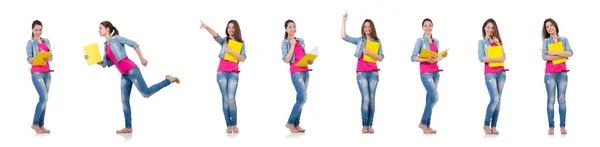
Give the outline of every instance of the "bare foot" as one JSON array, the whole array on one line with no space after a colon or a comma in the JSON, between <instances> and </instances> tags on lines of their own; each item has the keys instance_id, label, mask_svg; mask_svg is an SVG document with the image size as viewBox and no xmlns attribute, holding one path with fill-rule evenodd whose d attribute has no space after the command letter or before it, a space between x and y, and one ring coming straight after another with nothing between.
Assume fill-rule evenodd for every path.
<instances>
[{"instance_id":1,"label":"bare foot","mask_svg":"<svg viewBox=\"0 0 600 147\"><path fill-rule=\"evenodd\" d=\"M429 127L427 127L429 132L432 133L437 133L437 130L435 130L428 126Z\"/></svg>"},{"instance_id":2,"label":"bare foot","mask_svg":"<svg viewBox=\"0 0 600 147\"><path fill-rule=\"evenodd\" d=\"M170 75L166 75L166 77L172 84L174 82L178 84L180 83L180 80L176 77L174 77Z\"/></svg>"},{"instance_id":3,"label":"bare foot","mask_svg":"<svg viewBox=\"0 0 600 147\"><path fill-rule=\"evenodd\" d=\"M299 126L295 126L296 130L298 130L298 132L305 132L305 129L301 127L298 125Z\"/></svg>"},{"instance_id":4,"label":"bare foot","mask_svg":"<svg viewBox=\"0 0 600 147\"><path fill-rule=\"evenodd\" d=\"M32 125L31 127L36 133L41 134L45 132L37 125Z\"/></svg>"},{"instance_id":5,"label":"bare foot","mask_svg":"<svg viewBox=\"0 0 600 147\"><path fill-rule=\"evenodd\" d=\"M550 128L548 131L548 134L554 134L554 128Z\"/></svg>"},{"instance_id":6,"label":"bare foot","mask_svg":"<svg viewBox=\"0 0 600 147\"><path fill-rule=\"evenodd\" d=\"M237 126L233 126L232 129L233 129L233 133L239 133L239 128L238 130Z\"/></svg>"},{"instance_id":7,"label":"bare foot","mask_svg":"<svg viewBox=\"0 0 600 147\"><path fill-rule=\"evenodd\" d=\"M369 126L368 129L369 134L370 133L374 133L375 132L372 127L373 126Z\"/></svg>"},{"instance_id":8,"label":"bare foot","mask_svg":"<svg viewBox=\"0 0 600 147\"><path fill-rule=\"evenodd\" d=\"M567 130L563 127L561 127L561 134L567 134Z\"/></svg>"},{"instance_id":9,"label":"bare foot","mask_svg":"<svg viewBox=\"0 0 600 147\"><path fill-rule=\"evenodd\" d=\"M50 130L42 126L43 127L40 127L41 131L42 129L44 133L50 133Z\"/></svg>"},{"instance_id":10,"label":"bare foot","mask_svg":"<svg viewBox=\"0 0 600 147\"><path fill-rule=\"evenodd\" d=\"M228 126L226 132L228 133L232 133L233 132L232 129L233 127L232 126Z\"/></svg>"},{"instance_id":11,"label":"bare foot","mask_svg":"<svg viewBox=\"0 0 600 147\"><path fill-rule=\"evenodd\" d=\"M419 128L421 128L424 134L425 133L431 133L429 129L426 125L420 124L419 123Z\"/></svg>"},{"instance_id":12,"label":"bare foot","mask_svg":"<svg viewBox=\"0 0 600 147\"><path fill-rule=\"evenodd\" d=\"M362 131L362 133L368 133L369 131L368 127L367 126L363 126Z\"/></svg>"},{"instance_id":13,"label":"bare foot","mask_svg":"<svg viewBox=\"0 0 600 147\"><path fill-rule=\"evenodd\" d=\"M489 126L484 126L483 128L485 133L488 134L492 134L493 133L490 128Z\"/></svg>"},{"instance_id":14,"label":"bare foot","mask_svg":"<svg viewBox=\"0 0 600 147\"><path fill-rule=\"evenodd\" d=\"M500 131L496 130L495 126L494 128L491 128L491 132L494 134L499 134L499 132Z\"/></svg>"},{"instance_id":15,"label":"bare foot","mask_svg":"<svg viewBox=\"0 0 600 147\"><path fill-rule=\"evenodd\" d=\"M286 126L290 131L290 132L294 133L298 133L298 131L294 125L292 124L286 124Z\"/></svg>"},{"instance_id":16,"label":"bare foot","mask_svg":"<svg viewBox=\"0 0 600 147\"><path fill-rule=\"evenodd\" d=\"M117 132L115 133L132 133L133 129L132 131L132 128L124 128L120 130L115 131Z\"/></svg>"}]
</instances>

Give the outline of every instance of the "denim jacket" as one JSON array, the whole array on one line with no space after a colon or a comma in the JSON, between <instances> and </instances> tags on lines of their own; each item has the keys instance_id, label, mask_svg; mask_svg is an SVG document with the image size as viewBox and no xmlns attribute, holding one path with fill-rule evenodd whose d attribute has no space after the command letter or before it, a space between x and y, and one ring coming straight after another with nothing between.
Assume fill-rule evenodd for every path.
<instances>
[{"instance_id":1,"label":"denim jacket","mask_svg":"<svg viewBox=\"0 0 600 147\"><path fill-rule=\"evenodd\" d=\"M221 37L220 35L216 35L218 36L214 38L216 42L220 44L221 45L221 49L219 54L218 57L221 58L225 58L225 53L226 55L225 48L227 47L228 41L226 37ZM245 46L245 42L243 42L242 45L241 52L240 50L240 55L244 57L244 60L247 56L246 55ZM238 62L239 64L239 61Z\"/></svg>"},{"instance_id":2,"label":"denim jacket","mask_svg":"<svg viewBox=\"0 0 600 147\"><path fill-rule=\"evenodd\" d=\"M283 56L282 59L285 63L286 60L286 56L288 52L291 47L290 43L290 39L288 38L287 38L283 40L281 45L282 55ZM306 53L305 44L304 40L301 38L296 37L295 39L296 39L303 49L303 52ZM295 57L294 53L296 52L293 52L292 55L290 62L290 64L295 61Z\"/></svg>"},{"instance_id":3,"label":"denim jacket","mask_svg":"<svg viewBox=\"0 0 600 147\"><path fill-rule=\"evenodd\" d=\"M119 62L124 58L127 57L124 44L130 47L135 48L139 47L139 46L136 42L121 36L117 35L111 37L108 43L110 43L111 52L113 53L118 63ZM102 67L110 67L114 65L114 63L105 55L104 59L102 62ZM106 50L107 46L107 41L103 44L105 45L104 50Z\"/></svg>"},{"instance_id":4,"label":"denim jacket","mask_svg":"<svg viewBox=\"0 0 600 147\"><path fill-rule=\"evenodd\" d=\"M427 36L424 35L422 38L417 39L416 43L411 56L411 61L412 61L416 58L417 58L423 48L426 48L427 50L431 50ZM436 38L432 38L433 41L436 47L439 51L439 42Z\"/></svg>"},{"instance_id":5,"label":"denim jacket","mask_svg":"<svg viewBox=\"0 0 600 147\"><path fill-rule=\"evenodd\" d=\"M34 58L37 54L39 52L39 48L37 40L34 38L33 38L27 42L26 50L27 54L27 61L29 61L29 59ZM51 48L49 40L46 38L41 38L42 42L47 46L48 50L48 51L52 52L50 50Z\"/></svg>"},{"instance_id":6,"label":"denim jacket","mask_svg":"<svg viewBox=\"0 0 600 147\"><path fill-rule=\"evenodd\" d=\"M478 58L480 62L483 62L483 60L487 55L487 47L492 45L491 44L491 43L489 39L488 38L484 38L480 40L479 39L478 46ZM506 50L502 49L503 53L505 53L505 51Z\"/></svg>"},{"instance_id":7,"label":"denim jacket","mask_svg":"<svg viewBox=\"0 0 600 147\"><path fill-rule=\"evenodd\" d=\"M355 57L360 58L363 53L364 48L366 43L366 38L364 37L359 37L361 38L345 35L347 36L343 39L347 42L357 45L354 55ZM383 60L384 56L382 46L380 40L375 40L372 38L371 37L371 41L379 42L380 44L379 43L378 56L379 54L382 58Z\"/></svg>"},{"instance_id":8,"label":"denim jacket","mask_svg":"<svg viewBox=\"0 0 600 147\"><path fill-rule=\"evenodd\" d=\"M543 49L542 56L543 60L545 61L548 55L545 53L543 53L548 51L548 45L554 43L554 41L550 36L549 38L545 38L543 41L543 46L542 44ZM570 46L568 39L565 37L558 37L558 39L561 43L562 42L564 50L566 51L570 51L572 55L573 53L573 52Z\"/></svg>"}]
</instances>

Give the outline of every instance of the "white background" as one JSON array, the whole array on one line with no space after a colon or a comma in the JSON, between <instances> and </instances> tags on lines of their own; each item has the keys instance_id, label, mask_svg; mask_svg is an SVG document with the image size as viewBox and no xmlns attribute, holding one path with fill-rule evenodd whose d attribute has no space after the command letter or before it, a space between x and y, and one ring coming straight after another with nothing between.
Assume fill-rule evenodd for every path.
<instances>
[{"instance_id":1,"label":"white background","mask_svg":"<svg viewBox=\"0 0 600 147\"><path fill-rule=\"evenodd\" d=\"M427 146L457 144L502 146L524 144L539 146L557 146L589 143L596 138L597 106L596 68L590 62L599 52L593 44L598 33L593 1L554 1L544 0L512 1L445 1L441 0L383 1L316 1L216 0L182 1L174 0L157 2L128 0L70 1L13 0L0 3L1 27L0 43L3 49L0 55L1 80L0 91L0 146L32 146L38 144L69 146L137 146L160 145L189 146L238 146L243 145L290 146L322 145ZM115 135L114 131L125 126L120 99L120 76L116 68L103 69L95 65L88 66L83 58L83 45L105 42L98 34L99 22L110 19L123 36L138 42L149 64L140 68L148 84L159 82L167 73L181 78L181 85L173 84L145 100L134 87L131 100L134 133L130 135ZM569 38L574 55L568 62L570 71L567 95L567 123L568 135L547 136L546 93L543 80L544 64L540 52L543 20L550 17L557 20L561 35ZM340 39L340 27L344 10L348 10L347 34L359 37L362 20L372 18L382 42L385 58L378 66L382 69L376 98L377 103L374 124L375 134L361 134L360 95L356 82L355 46ZM199 30L200 19L223 36L229 19L239 20L248 55L246 62L240 64L241 72L237 95L239 135L226 134L220 94L216 80L219 47L206 30ZM504 91L498 125L500 136L486 136L482 129L485 112L489 99L483 76L483 64L477 60L477 42L481 37L482 23L491 17L497 21L507 55L506 67L510 69ZM308 96L302 115L301 124L308 131L304 134L290 134L285 125L295 100L295 91L290 79L289 66L282 61L280 47L284 32L284 23L289 18L297 22L297 36L304 38L309 49L318 45L320 55L311 68ZM421 22L425 17L433 19L433 36L440 40L441 49L450 48L448 58L439 63L442 70L439 87L440 98L433 112L432 127L438 130L437 135L423 135L418 126L424 106L426 94L419 77L418 63L409 62L415 40L422 36ZM47 108L46 125L53 132L48 135L36 135L30 127L38 97L31 81L25 47L30 37L32 20L41 20L44 25L42 37L49 38L55 47L50 97ZM139 60L132 48L127 48L129 57L140 66ZM557 127L560 115L555 113Z\"/></svg>"}]
</instances>

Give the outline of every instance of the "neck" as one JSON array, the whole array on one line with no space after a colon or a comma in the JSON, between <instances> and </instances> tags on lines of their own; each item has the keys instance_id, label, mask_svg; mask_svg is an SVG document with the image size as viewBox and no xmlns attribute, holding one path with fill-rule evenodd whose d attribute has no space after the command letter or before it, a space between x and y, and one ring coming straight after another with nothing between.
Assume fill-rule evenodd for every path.
<instances>
[{"instance_id":1,"label":"neck","mask_svg":"<svg viewBox=\"0 0 600 147\"><path fill-rule=\"evenodd\" d=\"M371 35L366 35L366 39L369 40L371 40Z\"/></svg>"},{"instance_id":2,"label":"neck","mask_svg":"<svg viewBox=\"0 0 600 147\"><path fill-rule=\"evenodd\" d=\"M295 38L295 36L290 34L288 34L288 38L290 39Z\"/></svg>"},{"instance_id":3,"label":"neck","mask_svg":"<svg viewBox=\"0 0 600 147\"><path fill-rule=\"evenodd\" d=\"M432 34L430 33L425 33L425 36L430 40L432 40Z\"/></svg>"},{"instance_id":4,"label":"neck","mask_svg":"<svg viewBox=\"0 0 600 147\"><path fill-rule=\"evenodd\" d=\"M550 37L552 37L554 39L558 38L558 36L555 32L554 34L551 34Z\"/></svg>"},{"instance_id":5,"label":"neck","mask_svg":"<svg viewBox=\"0 0 600 147\"><path fill-rule=\"evenodd\" d=\"M104 36L107 42L108 41L109 41L112 36L110 35L106 35Z\"/></svg>"},{"instance_id":6,"label":"neck","mask_svg":"<svg viewBox=\"0 0 600 147\"><path fill-rule=\"evenodd\" d=\"M41 37L34 37L37 41L41 41Z\"/></svg>"}]
</instances>

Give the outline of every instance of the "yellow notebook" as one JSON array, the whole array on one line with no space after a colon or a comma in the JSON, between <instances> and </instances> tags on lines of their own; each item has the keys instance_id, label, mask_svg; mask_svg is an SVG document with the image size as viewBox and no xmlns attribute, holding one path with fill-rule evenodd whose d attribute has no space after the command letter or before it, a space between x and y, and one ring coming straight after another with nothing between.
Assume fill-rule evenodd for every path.
<instances>
[{"instance_id":1,"label":"yellow notebook","mask_svg":"<svg viewBox=\"0 0 600 147\"><path fill-rule=\"evenodd\" d=\"M549 44L548 47L549 52L563 52L565 51L563 46L562 42L556 42L558 43ZM566 62L567 59L565 58L558 58L560 59L556 59L552 61L554 65Z\"/></svg>"},{"instance_id":2,"label":"yellow notebook","mask_svg":"<svg viewBox=\"0 0 600 147\"><path fill-rule=\"evenodd\" d=\"M46 58L47 58L51 56L51 52L38 52L34 58L32 65L37 66L44 66L48 63L43 59Z\"/></svg>"},{"instance_id":3,"label":"yellow notebook","mask_svg":"<svg viewBox=\"0 0 600 147\"><path fill-rule=\"evenodd\" d=\"M102 62L102 59L100 53L99 48L97 43L92 43L94 44L85 45L84 48L84 54L88 56L87 61L88 65L96 64Z\"/></svg>"},{"instance_id":4,"label":"yellow notebook","mask_svg":"<svg viewBox=\"0 0 600 147\"><path fill-rule=\"evenodd\" d=\"M309 65L308 61L311 60L315 61L314 60L318 57L318 46L316 47L309 53L305 54L305 56L299 61L295 64L295 66L300 67L307 67Z\"/></svg>"},{"instance_id":5,"label":"yellow notebook","mask_svg":"<svg viewBox=\"0 0 600 147\"><path fill-rule=\"evenodd\" d=\"M426 59L432 57L436 58L436 61L440 60L443 56L443 55L447 53L448 49L446 49L438 53L437 53L425 48L423 48L419 54L418 57L421 58Z\"/></svg>"},{"instance_id":6,"label":"yellow notebook","mask_svg":"<svg viewBox=\"0 0 600 147\"><path fill-rule=\"evenodd\" d=\"M366 49L367 49L373 53L377 55L379 50L380 43L378 42L372 42L374 41L367 40L366 45ZM364 55L363 60L363 61L370 62L376 62L376 61L373 57L366 55Z\"/></svg>"},{"instance_id":7,"label":"yellow notebook","mask_svg":"<svg viewBox=\"0 0 600 147\"><path fill-rule=\"evenodd\" d=\"M227 46L233 51L238 54L240 54L243 44L240 42L235 41L230 39L228 42ZM235 62L237 63L238 61L234 56L228 53L226 53L224 59L228 61Z\"/></svg>"},{"instance_id":8,"label":"yellow notebook","mask_svg":"<svg viewBox=\"0 0 600 147\"><path fill-rule=\"evenodd\" d=\"M499 58L503 56L503 51L502 46L488 46L487 51L487 57L492 58ZM504 66L504 63L502 62L491 62L487 65L490 67L495 67Z\"/></svg>"}]
</instances>

